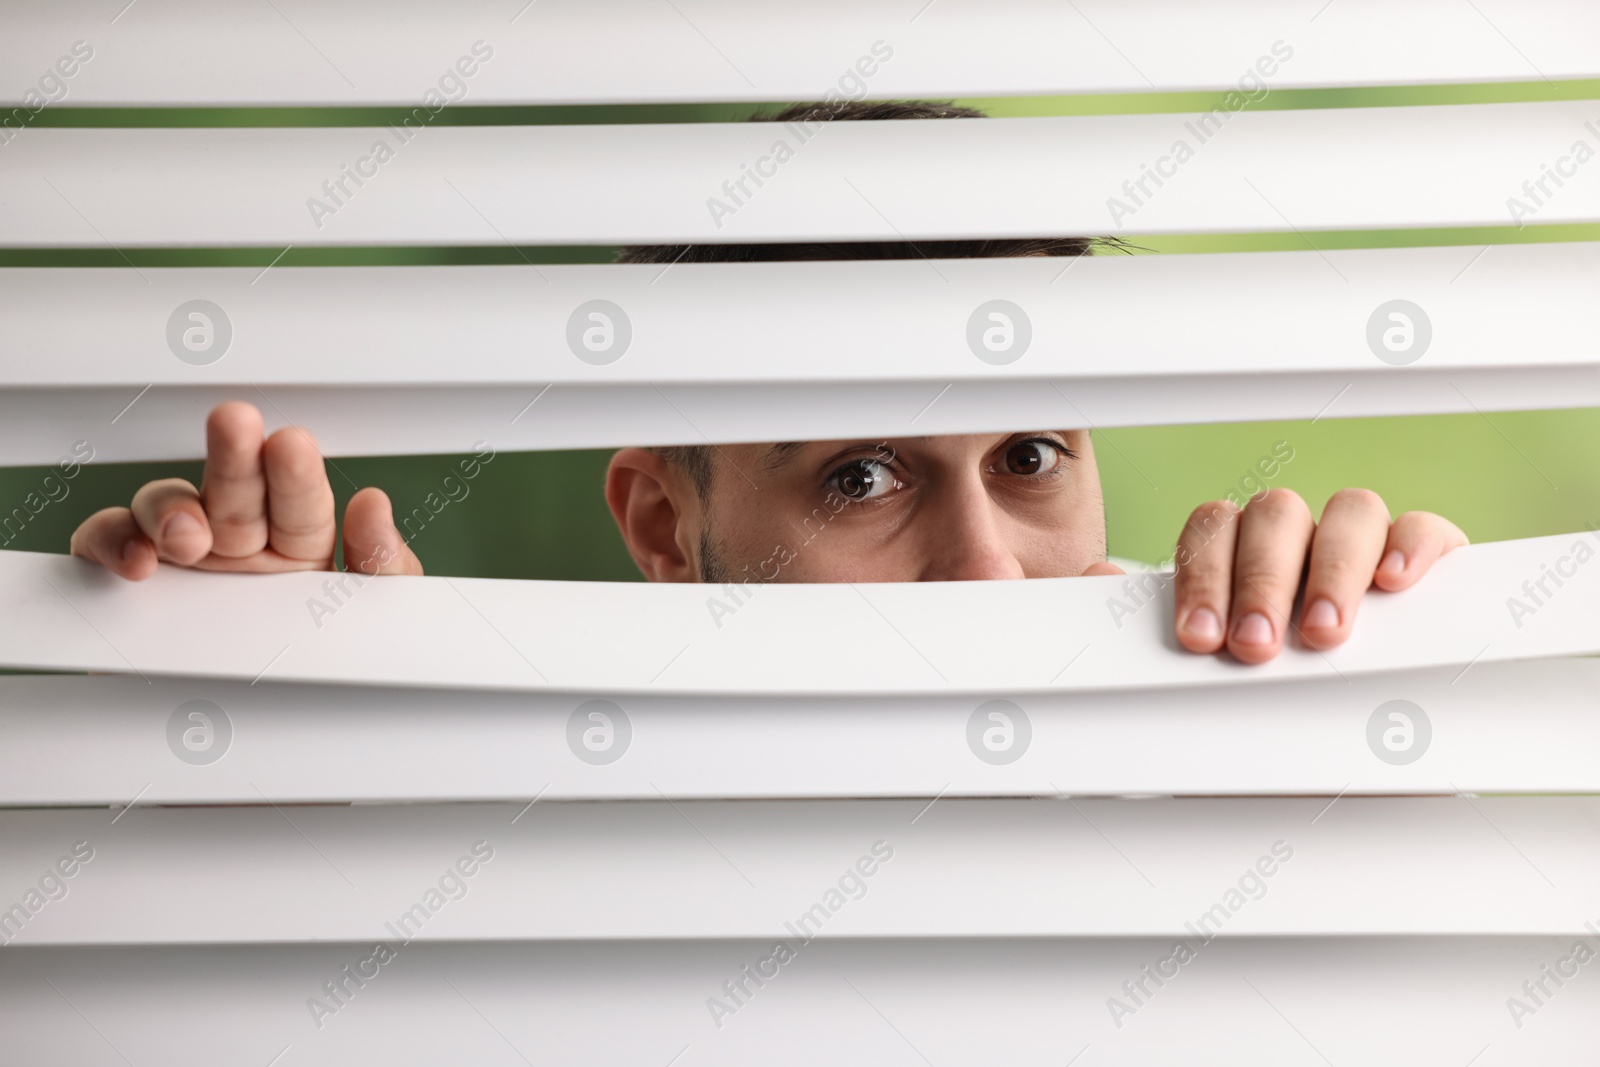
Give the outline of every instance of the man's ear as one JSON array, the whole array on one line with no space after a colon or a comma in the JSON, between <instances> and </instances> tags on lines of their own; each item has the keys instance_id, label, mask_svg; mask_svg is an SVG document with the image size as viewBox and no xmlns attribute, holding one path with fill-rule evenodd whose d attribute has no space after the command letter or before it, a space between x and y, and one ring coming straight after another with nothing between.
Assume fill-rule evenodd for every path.
<instances>
[{"instance_id":1,"label":"man's ear","mask_svg":"<svg viewBox=\"0 0 1600 1067\"><path fill-rule=\"evenodd\" d=\"M646 448L629 447L615 452L608 467L605 489L606 499L626 546L643 575L651 582L694 582L700 580L692 546L697 545L702 514L697 493L684 472L657 453Z\"/></svg>"}]
</instances>

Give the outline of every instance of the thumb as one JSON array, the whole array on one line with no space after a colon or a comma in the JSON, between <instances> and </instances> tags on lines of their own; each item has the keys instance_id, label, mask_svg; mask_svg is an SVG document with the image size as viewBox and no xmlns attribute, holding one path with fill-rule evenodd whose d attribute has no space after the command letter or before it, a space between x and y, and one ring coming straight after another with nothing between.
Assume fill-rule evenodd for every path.
<instances>
[{"instance_id":1,"label":"thumb","mask_svg":"<svg viewBox=\"0 0 1600 1067\"><path fill-rule=\"evenodd\" d=\"M343 542L345 567L349 571L365 575L420 575L424 573L421 562L411 550L394 524L390 499L383 491L373 486L358 491L348 504L345 513Z\"/></svg>"},{"instance_id":2,"label":"thumb","mask_svg":"<svg viewBox=\"0 0 1600 1067\"><path fill-rule=\"evenodd\" d=\"M1098 561L1087 568L1081 576L1109 576L1122 575L1126 573L1121 567L1108 561Z\"/></svg>"}]
</instances>

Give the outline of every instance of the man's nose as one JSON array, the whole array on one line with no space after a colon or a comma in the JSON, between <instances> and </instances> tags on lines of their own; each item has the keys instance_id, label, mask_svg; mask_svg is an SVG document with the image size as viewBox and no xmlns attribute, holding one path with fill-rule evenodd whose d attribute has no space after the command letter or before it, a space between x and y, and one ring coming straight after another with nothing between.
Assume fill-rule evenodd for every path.
<instances>
[{"instance_id":1,"label":"man's nose","mask_svg":"<svg viewBox=\"0 0 1600 1067\"><path fill-rule=\"evenodd\" d=\"M1016 579L1026 577L1021 564L1003 533L1002 516L978 479L975 483L949 487L938 502L935 514L925 515L928 532L924 547L925 563L919 577L920 581L946 581Z\"/></svg>"}]
</instances>

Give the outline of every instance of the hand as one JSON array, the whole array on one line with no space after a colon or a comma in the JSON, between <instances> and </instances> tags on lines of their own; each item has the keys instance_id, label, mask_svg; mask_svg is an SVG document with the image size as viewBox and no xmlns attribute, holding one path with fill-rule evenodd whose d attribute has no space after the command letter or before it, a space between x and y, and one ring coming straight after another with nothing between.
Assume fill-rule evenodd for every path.
<instances>
[{"instance_id":1,"label":"hand","mask_svg":"<svg viewBox=\"0 0 1600 1067\"><path fill-rule=\"evenodd\" d=\"M1371 587L1394 593L1416 584L1440 556L1469 542L1460 529L1439 515L1409 511L1392 522L1380 496L1366 489L1344 489L1331 496L1318 524L1299 495L1287 489L1273 489L1252 499L1244 509L1224 500L1202 505L1191 514L1176 547L1175 625L1178 642L1192 653L1215 653L1224 647L1240 661L1256 665L1277 656L1291 627L1311 649L1330 649L1343 643L1350 634L1362 595ZM1291 613L1303 578L1303 610L1296 626L1291 624Z\"/></svg>"},{"instance_id":2,"label":"hand","mask_svg":"<svg viewBox=\"0 0 1600 1067\"><path fill-rule=\"evenodd\" d=\"M321 455L308 432L286 427L263 439L263 420L257 408L239 401L219 405L207 418L207 458L200 490L184 479L164 479L147 483L136 492L130 506L103 509L86 519L71 536L71 554L100 563L128 580L142 580L154 574L158 560L203 570L260 573L333 569L336 528L334 498ZM348 570L366 574L422 574L422 565L394 525L390 500L380 489L361 489L345 508L344 559Z\"/></svg>"}]
</instances>

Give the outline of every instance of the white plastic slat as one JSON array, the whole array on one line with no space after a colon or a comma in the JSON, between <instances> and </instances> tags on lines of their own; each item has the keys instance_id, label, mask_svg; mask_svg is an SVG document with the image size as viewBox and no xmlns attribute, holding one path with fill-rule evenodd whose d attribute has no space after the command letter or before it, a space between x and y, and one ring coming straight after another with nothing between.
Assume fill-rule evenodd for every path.
<instances>
[{"instance_id":1,"label":"white plastic slat","mask_svg":"<svg viewBox=\"0 0 1600 1067\"><path fill-rule=\"evenodd\" d=\"M1157 983L1145 975L1173 952L1171 940L1097 938L1084 940L814 941L757 983L742 975L773 954L772 940L699 943L411 944L387 964L362 967L373 976L359 985L343 977L373 955L373 944L9 950L0 953L0 1027L17 1062L67 1062L88 1067L154 1063L191 1067L224 1063L330 1065L371 1062L407 1067L463 1062L501 1067L524 1065L667 1064L791 1067L837 1062L954 1067L1059 1067L1077 1055L1079 1065L1266 1067L1323 1064L1410 1067L1429 1062L1494 1067L1581 1061L1592 1047L1600 988L1583 969L1557 986L1541 967L1572 969L1573 938L1355 938L1217 939ZM1520 988L1529 980L1546 982L1537 1007ZM335 1003L322 987L343 978L346 992ZM1511 996L1534 1010L1515 1019L1506 1006ZM746 992L730 1000L723 983L743 980ZM1136 1006L1121 986L1143 980ZM1133 1011L1114 1016L1107 1005L1113 996ZM712 1015L712 998L733 1013ZM312 997L328 1007L314 1017Z\"/></svg>"},{"instance_id":2,"label":"white plastic slat","mask_svg":"<svg viewBox=\"0 0 1600 1067\"><path fill-rule=\"evenodd\" d=\"M575 696L181 680L58 676L0 678L0 806L219 803L359 801L597 799L1091 795L1337 795L1476 792L1600 793L1600 660L1479 663L1463 674L1459 668L1222 687L1020 696L1006 712L1027 735L1011 737L1010 763L988 763L971 747L969 723L992 728L981 698L931 695L915 698L694 697L616 696L609 707ZM569 728L594 728L596 707L627 733L610 738L604 763L592 763ZM1389 730L1397 708L1422 732L1393 757L1371 739L1372 721ZM197 709L211 720L190 763L177 731L207 724L188 715Z\"/></svg>"},{"instance_id":3,"label":"white plastic slat","mask_svg":"<svg viewBox=\"0 0 1600 1067\"><path fill-rule=\"evenodd\" d=\"M925 6L882 0L754 7L732 1L507 4L477 0L440 7L417 0L375 8L283 0L270 4L167 0L119 15L87 1L12 0L5 13L0 66L15 73L1 99L10 107L80 38L94 49L68 80L64 105L419 105L428 89L463 104L572 103L820 99L827 93L885 98L1201 89L1233 90L1263 59L1270 74L1246 88L1551 79L1600 76L1600 18L1582 0L1481 0L1475 5L1429 0L1398 6L1374 0L1343 0L1333 16L1276 0L1237 0L1198 6L1165 0L1121 4L1090 0L1066 6L1035 0L944 0ZM480 40L489 54L468 76L440 85L454 62Z\"/></svg>"},{"instance_id":4,"label":"white plastic slat","mask_svg":"<svg viewBox=\"0 0 1600 1067\"><path fill-rule=\"evenodd\" d=\"M1600 850L1594 849L1600 798L1344 798L1330 807L1327 799L1056 800L880 800L297 806L37 810L0 812L0 873L7 886L25 887L68 853L79 860L68 897L13 918L12 945L357 941L385 936L429 940L766 938L792 933L816 937L1129 936L1348 934L1584 934L1600 890Z\"/></svg>"},{"instance_id":5,"label":"white plastic slat","mask_svg":"<svg viewBox=\"0 0 1600 1067\"><path fill-rule=\"evenodd\" d=\"M1313 937L1214 940L1159 986L1146 976L1136 1012L1111 1016L1110 997L1132 1006L1121 984L1138 980L1174 950L1172 942L1100 937L1083 941L815 941L734 1003L722 989L773 953L771 941L623 944L412 944L361 987L349 981L334 1013L311 1016L310 997L333 1005L321 988L371 956L373 945L235 945L202 949L12 949L0 954L0 1022L19 1062L62 1061L93 1067L154 1063L202 1067L221 1061L341 1065L372 1060L407 1067L457 1062L514 1067L528 1059L555 1064L684 1064L802 1066L844 1060L900 1065L1058 1067L1077 1053L1081 1064L1123 1063L1129 1067L1279 1067L1330 1063L1392 1067L1477 1061L1485 1067L1581 1061L1592 1046L1600 993L1593 981L1564 979L1518 1028L1506 1007L1509 996L1531 1007L1521 987L1573 952L1572 937ZM712 1017L711 998L735 1011Z\"/></svg>"},{"instance_id":6,"label":"white plastic slat","mask_svg":"<svg viewBox=\"0 0 1600 1067\"><path fill-rule=\"evenodd\" d=\"M398 134L391 128L39 129L7 146L0 162L0 198L12 206L0 223L0 247L458 245L977 238L1107 233L1240 232L1600 221L1600 170L1572 164L1573 147L1600 118L1594 102L1570 102L1231 113L1204 131L1195 115L1153 114L817 125L810 132L757 123L441 128ZM1507 203L1563 157L1573 174L1519 218ZM746 174L742 167L772 175L759 186L723 189ZM1145 165L1170 174L1159 188L1144 176ZM359 187L342 175L345 165L367 174Z\"/></svg>"},{"instance_id":7,"label":"white plastic slat","mask_svg":"<svg viewBox=\"0 0 1600 1067\"><path fill-rule=\"evenodd\" d=\"M1507 366L1481 369L1280 373L1072 379L1065 384L1034 378L965 381L833 383L575 386L203 386L0 388L0 466L51 465L75 453L102 462L197 459L204 454L204 419L214 406L228 400L248 401L263 411L269 432L290 423L311 429L326 456L470 453L486 444L498 450L538 450L786 440L884 439L934 434L1018 432L1019 427L1099 428L1221 422L1437 414L1600 406L1600 376L1592 365Z\"/></svg>"},{"instance_id":8,"label":"white plastic slat","mask_svg":"<svg viewBox=\"0 0 1600 1067\"><path fill-rule=\"evenodd\" d=\"M0 379L13 386L275 385L656 384L936 381L1023 377L1060 380L1318 372L1399 375L1368 347L1368 321L1380 305L1401 296L1424 310L1431 338L1413 366L1449 370L1600 364L1585 304L1600 284L1600 242L1210 254L743 264L619 264L411 267L144 268L0 268ZM1009 364L977 359L965 336L972 311L995 298L1018 304L1032 329L1028 347ZM585 303L610 300L626 318L630 340L611 363L586 363L568 345L568 324ZM168 322L181 304L207 299L223 310L231 336L226 348L179 359L167 339Z\"/></svg>"},{"instance_id":9,"label":"white plastic slat","mask_svg":"<svg viewBox=\"0 0 1600 1067\"><path fill-rule=\"evenodd\" d=\"M472 450L479 440L503 449L1015 430L1021 424L1091 426L1600 405L1600 350L1586 312L1600 276L1600 245L1559 243L1478 247L1043 259L727 264L512 267L145 269L0 269L0 380L17 387L0 396L0 461L51 464L84 440L100 461L201 457L205 406L228 397L254 402L272 425L299 419L331 455ZM996 298L1016 305L1032 333L1025 351L1007 365L979 359L968 340L969 319ZM630 331L623 353L606 365L585 362L568 343L569 323L593 300L609 300ZM195 299L214 304L216 359L196 365L178 356L168 325L193 326L181 309ZM1372 346L1369 323L1396 298L1415 304L1417 350L1396 355Z\"/></svg>"},{"instance_id":10,"label":"white plastic slat","mask_svg":"<svg viewBox=\"0 0 1600 1067\"><path fill-rule=\"evenodd\" d=\"M1171 586L1152 575L1143 594L1122 576L978 582L747 586L734 614L712 610L713 598L736 595L732 589L692 584L605 583L418 577L359 578L315 573L244 575L205 573L164 565L147 582L128 583L85 561L54 554L0 552L0 666L234 679L603 693L792 695L811 694L985 694L1177 687L1317 678L1600 652L1600 579L1591 567L1596 534L1582 533L1470 546L1443 558L1420 585L1402 595L1367 593L1353 639L1326 654L1293 647L1260 667L1180 651L1171 636ZM885 655L840 657L839 648L884 649Z\"/></svg>"}]
</instances>

